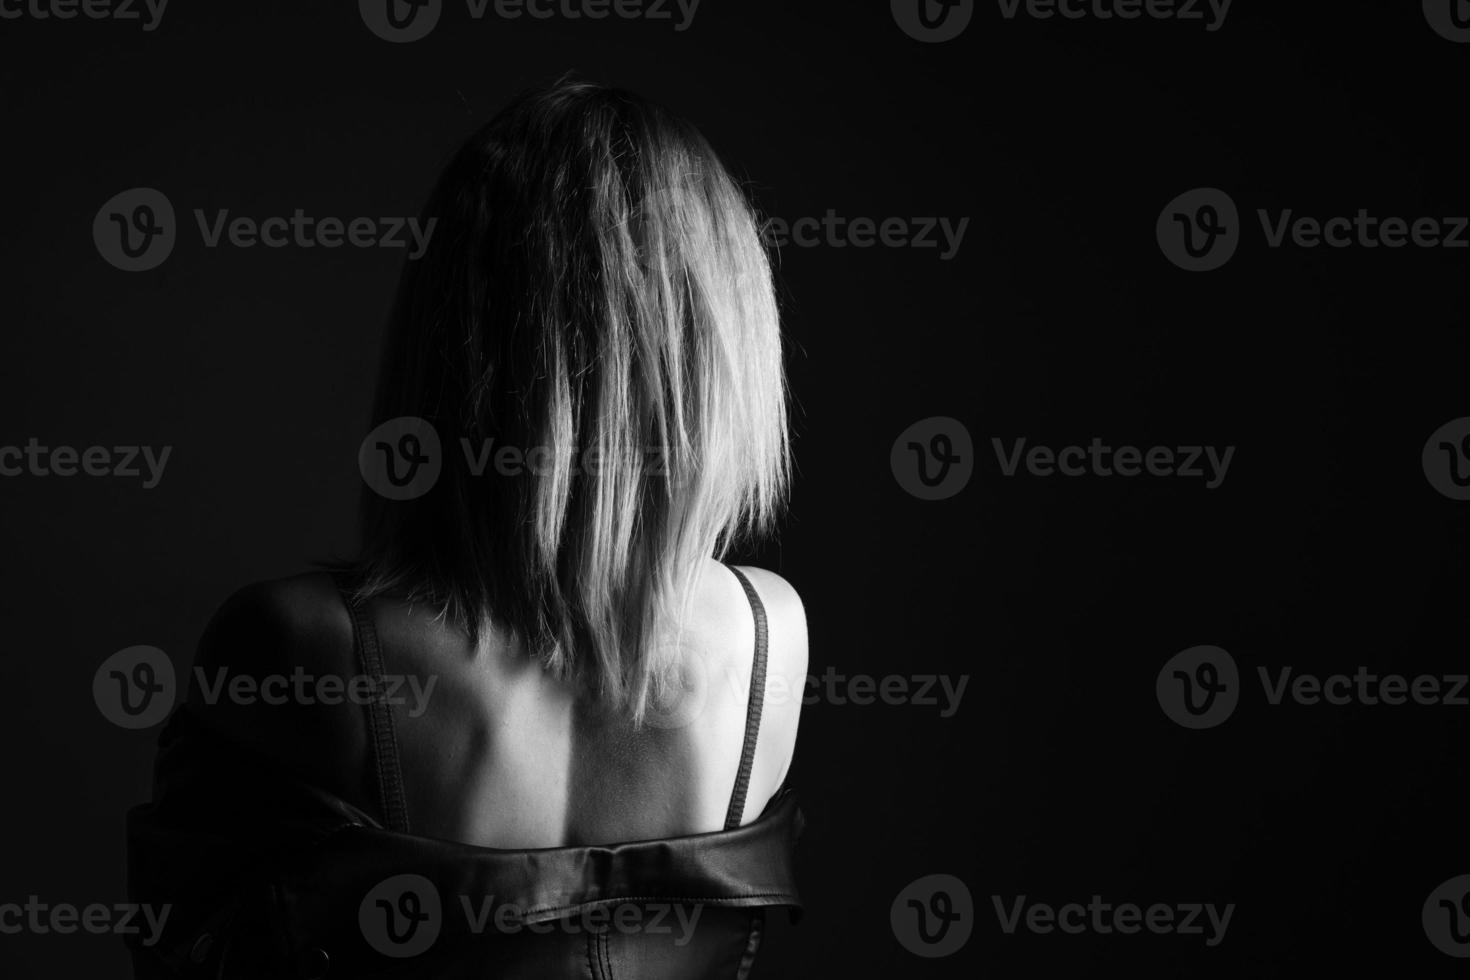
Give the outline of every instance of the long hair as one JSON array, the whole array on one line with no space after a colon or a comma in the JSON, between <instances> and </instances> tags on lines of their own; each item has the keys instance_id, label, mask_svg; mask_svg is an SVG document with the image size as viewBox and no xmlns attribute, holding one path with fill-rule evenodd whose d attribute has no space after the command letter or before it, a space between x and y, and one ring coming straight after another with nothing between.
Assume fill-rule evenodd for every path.
<instances>
[{"instance_id":1,"label":"long hair","mask_svg":"<svg viewBox=\"0 0 1470 980\"><path fill-rule=\"evenodd\" d=\"M623 90L565 81L518 98L465 143L439 179L424 214L438 220L423 257L406 265L391 315L374 410L374 425L409 416L431 425L442 443L442 473L427 494L403 501L364 491L361 568L364 593L396 592L430 602L476 639L497 622L557 676L579 680L637 721L678 670L678 632L701 566L737 540L769 529L785 498L790 472L786 382L770 263L748 200L695 127Z\"/></svg>"}]
</instances>

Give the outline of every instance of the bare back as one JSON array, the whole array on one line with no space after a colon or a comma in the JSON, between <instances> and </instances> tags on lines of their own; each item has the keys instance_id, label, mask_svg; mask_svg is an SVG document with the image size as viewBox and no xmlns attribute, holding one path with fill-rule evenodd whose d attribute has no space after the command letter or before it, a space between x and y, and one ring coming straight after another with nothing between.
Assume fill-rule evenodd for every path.
<instances>
[{"instance_id":1,"label":"bare back","mask_svg":"<svg viewBox=\"0 0 1470 980\"><path fill-rule=\"evenodd\" d=\"M489 847L518 849L638 841L722 830L746 739L756 632L754 608L735 574L711 560L701 577L679 645L686 684L656 705L642 728L551 676L505 635L486 635L477 649L426 607L380 598L369 605L390 687L392 720L412 833ZM251 587L227 603L205 634L196 667L262 679L272 673L356 676L352 621L329 576L316 573ZM229 698L205 703L195 689L190 704L211 727L372 813L376 812L365 709L359 704L239 704ZM807 667L806 626L800 599L783 579L761 569L743 568L767 620L767 675L747 797L738 824L753 820L782 783L791 761Z\"/></svg>"}]
</instances>

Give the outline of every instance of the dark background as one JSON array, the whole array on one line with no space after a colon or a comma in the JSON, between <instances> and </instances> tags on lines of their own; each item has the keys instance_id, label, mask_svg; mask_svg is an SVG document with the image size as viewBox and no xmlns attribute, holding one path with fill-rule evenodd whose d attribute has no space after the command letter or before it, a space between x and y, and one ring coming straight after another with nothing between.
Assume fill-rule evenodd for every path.
<instances>
[{"instance_id":1,"label":"dark background","mask_svg":"<svg viewBox=\"0 0 1470 980\"><path fill-rule=\"evenodd\" d=\"M786 248L779 258L800 471L781 541L748 558L788 577L808 606L812 672L971 675L961 708L815 703L804 715L796 774L809 824L800 860L807 919L773 935L759 976L1239 976L1319 976L1350 965L1436 978L1464 971L1425 940L1419 910L1433 887L1470 869L1464 841L1465 707L1268 707L1253 677L1258 665L1316 672L1464 672L1467 505L1436 494L1419 465L1430 432L1465 414L1466 251L1266 248L1253 209L1445 217L1470 212L1461 139L1469 49L1435 35L1416 4L1236 2L1218 33L1197 22L1006 20L987 2L960 39L923 45L898 29L887 4L706 0L685 33L666 22L473 21L452 1L433 36L397 46L370 35L352 3L174 1L153 34L133 22L0 20L0 125L5 206L0 245L0 444L173 445L162 485L145 492L134 479L0 479L4 615L0 901L124 901L123 813L146 798L156 731L126 732L103 720L91 698L92 673L116 649L151 643L186 665L210 612L236 588L351 549L361 440L384 314L404 253L385 249L204 249L190 214L415 215L447 153L519 88L573 69L661 101L700 124L772 216L971 217L959 257L943 263L935 250ZM1004 935L989 896L1047 901L1236 902L1226 941L1208 949L1200 936ZM1095 436L1113 444L1237 446L1221 488L1186 479L1001 476L989 439L1084 445ZM1154 676L1173 653L1204 642L1229 649L1249 677L1240 709L1220 728L1188 732L1163 715ZM164 190L189 228L162 268L128 275L98 257L90 226L104 200L137 185ZM1191 275L1164 260L1153 227L1166 202L1199 185L1228 190L1250 228L1224 269ZM902 490L888 467L891 444L914 421L941 414L962 420L977 444L977 475L958 497L925 503ZM962 877L975 897L975 934L956 956L921 960L893 938L889 905L911 880L939 872ZM0 976L125 976L124 948L113 937L0 936Z\"/></svg>"}]
</instances>

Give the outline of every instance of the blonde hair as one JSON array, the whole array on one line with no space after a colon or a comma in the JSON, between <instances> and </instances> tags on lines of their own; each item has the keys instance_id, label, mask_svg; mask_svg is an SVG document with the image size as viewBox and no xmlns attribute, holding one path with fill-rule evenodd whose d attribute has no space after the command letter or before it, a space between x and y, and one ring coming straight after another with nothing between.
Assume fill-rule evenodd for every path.
<instances>
[{"instance_id":1,"label":"blonde hair","mask_svg":"<svg viewBox=\"0 0 1470 980\"><path fill-rule=\"evenodd\" d=\"M659 641L680 628L697 575L709 557L722 558L736 540L768 530L783 504L790 474L787 395L771 268L748 200L697 129L627 92L566 81L519 98L467 142L444 172L424 213L439 220L425 255L405 270L388 332L373 423L414 415L435 426L443 447L443 472L429 492L413 500L389 500L368 490L363 509L362 589L428 599L477 638L497 619L557 676L578 679L638 721L678 669L678 645ZM475 474L463 446L540 450L541 463L518 475Z\"/></svg>"}]
</instances>

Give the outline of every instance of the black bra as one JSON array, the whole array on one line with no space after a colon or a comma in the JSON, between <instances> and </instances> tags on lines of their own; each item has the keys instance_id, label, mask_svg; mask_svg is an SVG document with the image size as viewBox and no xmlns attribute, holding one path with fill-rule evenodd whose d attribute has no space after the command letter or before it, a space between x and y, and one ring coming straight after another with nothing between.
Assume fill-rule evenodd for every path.
<instances>
[{"instance_id":1,"label":"black bra","mask_svg":"<svg viewBox=\"0 0 1470 980\"><path fill-rule=\"evenodd\" d=\"M784 785L754 822L740 827L760 724L768 641L764 607L745 575L732 568L749 598L756 621L755 659L741 762L722 831L613 845L514 850L485 848L411 834L392 719L382 702L372 704L368 718L378 815L369 814L324 790L297 780L199 724L186 707L175 712L161 736L153 802L129 812L129 886L133 902L172 905L162 943L132 946L136 977L507 978L608 980L747 976L761 942L767 908L786 908L794 922L802 908L794 881L793 854L803 821L791 789ZM361 672L381 679L384 664L367 607L344 588Z\"/></svg>"}]
</instances>

